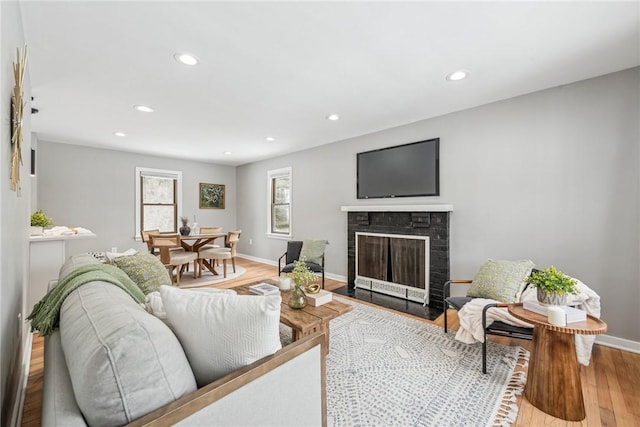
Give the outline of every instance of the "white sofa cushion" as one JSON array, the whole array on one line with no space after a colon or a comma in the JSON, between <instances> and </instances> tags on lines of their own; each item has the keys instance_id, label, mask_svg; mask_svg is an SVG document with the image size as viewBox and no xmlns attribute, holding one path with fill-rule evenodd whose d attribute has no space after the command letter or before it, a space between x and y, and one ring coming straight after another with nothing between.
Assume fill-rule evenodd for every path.
<instances>
[{"instance_id":1,"label":"white sofa cushion","mask_svg":"<svg viewBox=\"0 0 640 427\"><path fill-rule=\"evenodd\" d=\"M185 355L176 337L163 322L148 313L120 288L108 283L96 281L81 286L68 296L62 306L60 317L60 330L63 349L77 403L89 425L121 425L132 421L196 389L195 380Z\"/></svg>"},{"instance_id":2,"label":"white sofa cushion","mask_svg":"<svg viewBox=\"0 0 640 427\"><path fill-rule=\"evenodd\" d=\"M167 286L161 286L160 290L168 320L184 349L199 386L207 384L237 369L278 351L281 347L279 332L279 321L281 305L281 295L264 296L234 295L223 293L208 294L178 289Z\"/></svg>"}]
</instances>

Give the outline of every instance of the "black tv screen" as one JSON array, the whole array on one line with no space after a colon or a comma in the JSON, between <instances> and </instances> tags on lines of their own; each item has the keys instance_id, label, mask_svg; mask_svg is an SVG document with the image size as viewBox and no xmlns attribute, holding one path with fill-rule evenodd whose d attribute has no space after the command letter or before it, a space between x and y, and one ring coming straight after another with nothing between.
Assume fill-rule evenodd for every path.
<instances>
[{"instance_id":1,"label":"black tv screen","mask_svg":"<svg viewBox=\"0 0 640 427\"><path fill-rule=\"evenodd\" d=\"M439 137L428 140L359 153L357 155L357 199L426 196L439 196Z\"/></svg>"}]
</instances>

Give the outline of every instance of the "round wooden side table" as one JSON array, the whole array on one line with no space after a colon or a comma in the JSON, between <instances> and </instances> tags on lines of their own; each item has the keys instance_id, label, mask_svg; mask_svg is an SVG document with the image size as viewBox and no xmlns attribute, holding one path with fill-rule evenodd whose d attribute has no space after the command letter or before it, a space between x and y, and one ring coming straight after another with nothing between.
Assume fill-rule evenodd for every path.
<instances>
[{"instance_id":1,"label":"round wooden side table","mask_svg":"<svg viewBox=\"0 0 640 427\"><path fill-rule=\"evenodd\" d=\"M507 309L511 315L534 326L534 332L526 384L524 393L528 401L540 410L555 417L570 421L581 421L586 417L579 370L575 345L575 334L594 335L605 333L607 329L606 323L595 317L588 315L585 321L569 323L563 327L549 324L546 316L524 309L521 304L510 304Z\"/></svg>"}]
</instances>

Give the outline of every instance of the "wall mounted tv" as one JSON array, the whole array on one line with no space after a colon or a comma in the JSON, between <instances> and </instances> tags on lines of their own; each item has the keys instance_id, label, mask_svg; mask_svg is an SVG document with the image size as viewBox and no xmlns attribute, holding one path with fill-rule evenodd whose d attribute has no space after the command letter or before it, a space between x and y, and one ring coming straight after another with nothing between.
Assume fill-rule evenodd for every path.
<instances>
[{"instance_id":1,"label":"wall mounted tv","mask_svg":"<svg viewBox=\"0 0 640 427\"><path fill-rule=\"evenodd\" d=\"M357 154L357 199L427 196L439 196L439 137L428 140L363 152Z\"/></svg>"}]
</instances>

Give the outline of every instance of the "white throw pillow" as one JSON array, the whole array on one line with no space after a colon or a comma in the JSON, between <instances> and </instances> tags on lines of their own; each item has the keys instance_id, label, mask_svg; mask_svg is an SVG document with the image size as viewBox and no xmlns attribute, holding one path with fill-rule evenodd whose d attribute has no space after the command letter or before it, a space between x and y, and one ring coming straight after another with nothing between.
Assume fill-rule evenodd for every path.
<instances>
[{"instance_id":1,"label":"white throw pillow","mask_svg":"<svg viewBox=\"0 0 640 427\"><path fill-rule=\"evenodd\" d=\"M153 291L145 296L145 307L146 311L168 324L168 320L161 295L159 291ZM230 289L208 288L203 288L199 289L194 289L189 291L194 292L198 292L207 294L224 293L234 295L238 294L234 290Z\"/></svg>"},{"instance_id":2,"label":"white throw pillow","mask_svg":"<svg viewBox=\"0 0 640 427\"><path fill-rule=\"evenodd\" d=\"M281 301L281 295L260 296L256 295L233 295L225 293L205 293L179 289L168 286L161 286L160 290L165 311L171 327L181 343L195 376L199 388L235 370L274 353L280 349L279 324Z\"/></svg>"}]
</instances>

